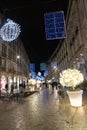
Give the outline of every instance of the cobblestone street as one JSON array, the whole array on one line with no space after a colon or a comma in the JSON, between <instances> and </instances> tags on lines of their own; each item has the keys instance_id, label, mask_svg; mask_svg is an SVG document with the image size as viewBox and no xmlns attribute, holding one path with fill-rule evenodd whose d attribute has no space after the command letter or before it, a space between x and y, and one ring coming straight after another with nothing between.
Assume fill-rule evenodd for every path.
<instances>
[{"instance_id":1,"label":"cobblestone street","mask_svg":"<svg viewBox=\"0 0 87 130\"><path fill-rule=\"evenodd\" d=\"M6 101L4 101L0 100L0 130L87 130L87 100L86 96L83 95L83 106L79 108L71 107L67 95L62 99L59 101L57 100L55 96L55 92L52 94L50 89L45 89L38 92L37 92L32 95L25 98L23 102Z\"/></svg>"}]
</instances>

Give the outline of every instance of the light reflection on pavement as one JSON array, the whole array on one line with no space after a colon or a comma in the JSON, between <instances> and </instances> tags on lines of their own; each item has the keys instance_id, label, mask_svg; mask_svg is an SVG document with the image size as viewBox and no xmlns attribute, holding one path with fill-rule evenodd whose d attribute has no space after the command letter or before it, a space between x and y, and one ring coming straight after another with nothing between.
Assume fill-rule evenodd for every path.
<instances>
[{"instance_id":1,"label":"light reflection on pavement","mask_svg":"<svg viewBox=\"0 0 87 130\"><path fill-rule=\"evenodd\" d=\"M78 108L71 107L68 100L68 97L66 96L62 99L59 102L55 97L56 92L52 94L50 89L45 89L38 92L37 92L34 94L24 99L25 100L21 103L12 101L4 101L0 100L0 130L87 130L87 104L86 97L83 98L84 102L82 107Z\"/></svg>"}]
</instances>

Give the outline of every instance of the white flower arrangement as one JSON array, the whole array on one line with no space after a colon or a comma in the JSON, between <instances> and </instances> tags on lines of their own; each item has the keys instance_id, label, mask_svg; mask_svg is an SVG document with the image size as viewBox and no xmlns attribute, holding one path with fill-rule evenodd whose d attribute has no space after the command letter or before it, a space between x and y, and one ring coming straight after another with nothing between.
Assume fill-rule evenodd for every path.
<instances>
[{"instance_id":1,"label":"white flower arrangement","mask_svg":"<svg viewBox=\"0 0 87 130\"><path fill-rule=\"evenodd\" d=\"M75 69L66 69L68 70L63 70L60 74L60 79L59 80L61 85L63 86L70 87L71 87L74 91L76 87L81 84L84 80L84 76L83 75L79 70Z\"/></svg>"}]
</instances>

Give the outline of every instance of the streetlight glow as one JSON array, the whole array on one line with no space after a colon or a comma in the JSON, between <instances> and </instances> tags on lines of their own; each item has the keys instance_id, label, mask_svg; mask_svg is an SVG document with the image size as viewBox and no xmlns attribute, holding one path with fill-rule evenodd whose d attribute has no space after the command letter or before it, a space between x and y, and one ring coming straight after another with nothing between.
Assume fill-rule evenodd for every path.
<instances>
[{"instance_id":1,"label":"streetlight glow","mask_svg":"<svg viewBox=\"0 0 87 130\"><path fill-rule=\"evenodd\" d=\"M20 56L18 54L17 59L20 59Z\"/></svg>"}]
</instances>

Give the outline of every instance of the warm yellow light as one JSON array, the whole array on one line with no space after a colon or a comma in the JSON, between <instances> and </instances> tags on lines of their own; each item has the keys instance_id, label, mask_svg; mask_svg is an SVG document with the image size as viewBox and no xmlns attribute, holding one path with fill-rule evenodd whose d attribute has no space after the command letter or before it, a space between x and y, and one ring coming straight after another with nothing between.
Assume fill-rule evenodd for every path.
<instances>
[{"instance_id":1,"label":"warm yellow light","mask_svg":"<svg viewBox=\"0 0 87 130\"><path fill-rule=\"evenodd\" d=\"M84 76L79 70L75 69L66 69L68 70L63 70L61 74L60 72L60 76L59 80L61 85L64 86L68 87L72 87L72 89L74 89L80 84L84 81Z\"/></svg>"},{"instance_id":2,"label":"warm yellow light","mask_svg":"<svg viewBox=\"0 0 87 130\"><path fill-rule=\"evenodd\" d=\"M68 97L69 95L70 104L75 107L81 107L82 105L82 98L83 90L79 90L81 91L67 91Z\"/></svg>"},{"instance_id":3,"label":"warm yellow light","mask_svg":"<svg viewBox=\"0 0 87 130\"><path fill-rule=\"evenodd\" d=\"M29 81L29 85L36 85L36 80L31 78Z\"/></svg>"}]
</instances>

